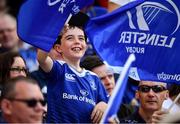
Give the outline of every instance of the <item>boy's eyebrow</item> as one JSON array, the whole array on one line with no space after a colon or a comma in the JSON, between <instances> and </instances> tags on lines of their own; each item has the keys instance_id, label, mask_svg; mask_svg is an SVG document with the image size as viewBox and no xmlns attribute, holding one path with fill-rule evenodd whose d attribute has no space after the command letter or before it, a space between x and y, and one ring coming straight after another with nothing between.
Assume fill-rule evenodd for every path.
<instances>
[{"instance_id":1,"label":"boy's eyebrow","mask_svg":"<svg viewBox=\"0 0 180 124\"><path fill-rule=\"evenodd\" d=\"M75 35L68 35L63 38L72 37ZM78 37L86 37L83 35L78 35Z\"/></svg>"},{"instance_id":2,"label":"boy's eyebrow","mask_svg":"<svg viewBox=\"0 0 180 124\"><path fill-rule=\"evenodd\" d=\"M68 35L63 38L66 38L70 36L74 36L72 35Z\"/></svg>"},{"instance_id":3,"label":"boy's eyebrow","mask_svg":"<svg viewBox=\"0 0 180 124\"><path fill-rule=\"evenodd\" d=\"M85 39L85 35L78 35L78 37L84 37Z\"/></svg>"},{"instance_id":4,"label":"boy's eyebrow","mask_svg":"<svg viewBox=\"0 0 180 124\"><path fill-rule=\"evenodd\" d=\"M67 36L63 36L62 39L65 39L69 37L73 37L73 35L65 35Z\"/></svg>"}]
</instances>

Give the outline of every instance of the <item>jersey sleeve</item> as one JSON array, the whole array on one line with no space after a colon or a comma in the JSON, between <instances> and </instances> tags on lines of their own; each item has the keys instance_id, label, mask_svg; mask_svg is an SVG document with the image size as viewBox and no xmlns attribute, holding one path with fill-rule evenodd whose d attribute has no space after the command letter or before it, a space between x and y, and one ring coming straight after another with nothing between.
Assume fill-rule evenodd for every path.
<instances>
[{"instance_id":1,"label":"jersey sleeve","mask_svg":"<svg viewBox=\"0 0 180 124\"><path fill-rule=\"evenodd\" d=\"M63 65L62 65L57 61L53 61L53 66L50 72L46 73L46 75L48 79L49 80L51 81L49 82L56 82L61 75L62 75L64 70L63 69Z\"/></svg>"}]
</instances>

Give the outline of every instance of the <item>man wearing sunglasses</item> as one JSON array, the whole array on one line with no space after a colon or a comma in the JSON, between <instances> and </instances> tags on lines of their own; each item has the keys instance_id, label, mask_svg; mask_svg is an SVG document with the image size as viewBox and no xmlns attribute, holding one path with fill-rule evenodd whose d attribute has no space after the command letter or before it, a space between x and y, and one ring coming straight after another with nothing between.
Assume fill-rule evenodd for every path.
<instances>
[{"instance_id":1,"label":"man wearing sunglasses","mask_svg":"<svg viewBox=\"0 0 180 124\"><path fill-rule=\"evenodd\" d=\"M169 97L169 93L167 89L166 88L166 84L161 82L145 81L140 81L138 88L138 90L136 92L136 97L139 101L140 105L138 110L134 113L128 117L122 120L121 121L121 122L126 123L151 123L152 121L152 116L154 112L159 111L161 110L163 101ZM160 113L163 114L165 113Z\"/></svg>"},{"instance_id":2,"label":"man wearing sunglasses","mask_svg":"<svg viewBox=\"0 0 180 124\"><path fill-rule=\"evenodd\" d=\"M2 90L1 97L1 101L2 117L0 121L4 123L42 123L42 120L44 111L44 107L46 103L44 100L43 96L38 85L36 81L28 78L26 77L16 77L6 82Z\"/></svg>"}]
</instances>

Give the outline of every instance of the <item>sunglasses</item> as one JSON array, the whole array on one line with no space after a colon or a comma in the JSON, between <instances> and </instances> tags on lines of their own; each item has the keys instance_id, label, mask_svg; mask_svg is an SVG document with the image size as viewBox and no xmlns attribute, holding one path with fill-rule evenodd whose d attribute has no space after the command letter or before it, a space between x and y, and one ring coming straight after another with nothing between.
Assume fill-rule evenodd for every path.
<instances>
[{"instance_id":1,"label":"sunglasses","mask_svg":"<svg viewBox=\"0 0 180 124\"><path fill-rule=\"evenodd\" d=\"M28 69L27 69L23 67L24 68L16 67L12 67L11 69L10 67L10 71L12 71L20 73L21 71L27 74L28 73Z\"/></svg>"},{"instance_id":2,"label":"sunglasses","mask_svg":"<svg viewBox=\"0 0 180 124\"><path fill-rule=\"evenodd\" d=\"M32 107L30 108L36 107L38 102L43 106L44 106L46 105L46 101L41 99L40 100L32 99L11 99L13 98L9 99L9 100L14 101L21 102L25 103L28 107Z\"/></svg>"},{"instance_id":3,"label":"sunglasses","mask_svg":"<svg viewBox=\"0 0 180 124\"><path fill-rule=\"evenodd\" d=\"M150 86L144 85L140 85L138 88L139 91L146 93L149 92L152 88L153 92L158 93L166 90L167 89L163 86L159 85Z\"/></svg>"}]
</instances>

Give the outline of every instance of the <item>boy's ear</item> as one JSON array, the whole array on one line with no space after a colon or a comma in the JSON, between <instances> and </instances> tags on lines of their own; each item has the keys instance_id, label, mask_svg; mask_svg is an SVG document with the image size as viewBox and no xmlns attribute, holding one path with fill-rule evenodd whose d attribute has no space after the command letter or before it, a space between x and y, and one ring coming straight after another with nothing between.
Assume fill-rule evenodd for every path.
<instances>
[{"instance_id":1,"label":"boy's ear","mask_svg":"<svg viewBox=\"0 0 180 124\"><path fill-rule=\"evenodd\" d=\"M58 53L62 53L61 46L60 44L56 44L55 43L54 48Z\"/></svg>"}]
</instances>

